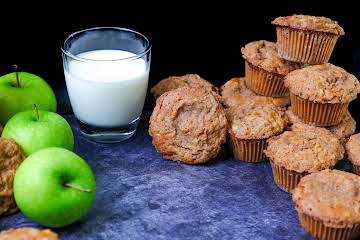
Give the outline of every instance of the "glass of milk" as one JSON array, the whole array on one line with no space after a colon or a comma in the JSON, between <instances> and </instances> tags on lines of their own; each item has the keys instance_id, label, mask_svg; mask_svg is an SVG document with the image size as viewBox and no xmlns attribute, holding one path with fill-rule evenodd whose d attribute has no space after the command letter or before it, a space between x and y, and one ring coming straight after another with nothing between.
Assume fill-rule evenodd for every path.
<instances>
[{"instance_id":1,"label":"glass of milk","mask_svg":"<svg viewBox=\"0 0 360 240\"><path fill-rule=\"evenodd\" d=\"M119 142L128 139L135 133L142 111L147 91L151 52L151 44L145 36L133 30L115 27L99 27L73 33L65 40L62 51L65 80L72 108L83 134L98 142Z\"/></svg>"}]
</instances>

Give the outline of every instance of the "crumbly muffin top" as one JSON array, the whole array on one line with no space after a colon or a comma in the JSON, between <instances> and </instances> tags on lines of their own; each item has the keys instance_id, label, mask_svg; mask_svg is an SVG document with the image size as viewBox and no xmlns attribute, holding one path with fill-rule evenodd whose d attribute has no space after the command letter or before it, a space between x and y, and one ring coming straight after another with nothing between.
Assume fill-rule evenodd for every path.
<instances>
[{"instance_id":1,"label":"crumbly muffin top","mask_svg":"<svg viewBox=\"0 0 360 240\"><path fill-rule=\"evenodd\" d=\"M16 206L15 201L13 197L13 181L15 174L17 168L18 168L25 158L21 146L16 143L13 139L0 138L0 215L5 214L12 212L16 210Z\"/></svg>"},{"instance_id":2,"label":"crumbly muffin top","mask_svg":"<svg viewBox=\"0 0 360 240\"><path fill-rule=\"evenodd\" d=\"M277 51L277 47L276 43L263 40L256 41L246 44L241 50L244 59L251 64L255 66L263 69L269 72L285 75L292 71L301 67L301 64L287 61L279 57Z\"/></svg>"},{"instance_id":3,"label":"crumbly muffin top","mask_svg":"<svg viewBox=\"0 0 360 240\"><path fill-rule=\"evenodd\" d=\"M1 232L0 233L0 239L3 240L58 240L58 238L57 234L48 229L42 230L37 229L28 227L22 227L24 228L11 229L5 230Z\"/></svg>"},{"instance_id":4,"label":"crumbly muffin top","mask_svg":"<svg viewBox=\"0 0 360 240\"><path fill-rule=\"evenodd\" d=\"M348 157L351 162L355 165L360 166L360 133L354 135L352 135L349 140L346 144L345 146Z\"/></svg>"},{"instance_id":5,"label":"crumbly muffin top","mask_svg":"<svg viewBox=\"0 0 360 240\"><path fill-rule=\"evenodd\" d=\"M256 93L255 93L245 86L245 77L235 77L226 82L225 84L221 86L220 91L222 97L225 98L229 98L236 94L244 96L256 96Z\"/></svg>"},{"instance_id":6,"label":"crumbly muffin top","mask_svg":"<svg viewBox=\"0 0 360 240\"><path fill-rule=\"evenodd\" d=\"M227 109L227 115L231 125L229 129L230 134L234 135L236 138L243 139L264 139L280 134L284 129L286 125L286 121L282 117L283 113L277 107L270 103L258 104L250 101L237 106L236 108L231 108Z\"/></svg>"},{"instance_id":7,"label":"crumbly muffin top","mask_svg":"<svg viewBox=\"0 0 360 240\"><path fill-rule=\"evenodd\" d=\"M337 22L332 20L329 18L316 16L302 15L293 15L291 16L279 17L272 21L272 24L279 26L291 27L292 28L304 30L315 31L334 34L337 35L344 35L345 33L342 27L339 26Z\"/></svg>"},{"instance_id":8,"label":"crumbly muffin top","mask_svg":"<svg viewBox=\"0 0 360 240\"><path fill-rule=\"evenodd\" d=\"M288 119L288 123L292 125L293 124L298 123L302 123L301 119L296 115L294 113L291 106L290 106L286 109L285 113ZM313 124L308 124L311 125Z\"/></svg>"},{"instance_id":9,"label":"crumbly muffin top","mask_svg":"<svg viewBox=\"0 0 360 240\"><path fill-rule=\"evenodd\" d=\"M331 170L327 169L320 172L311 174L303 177L298 185L292 192L293 193L292 197L296 207L297 211L306 214L322 221L325 226L338 228L351 227L355 224L360 224L360 177L354 174L336 170Z\"/></svg>"},{"instance_id":10,"label":"crumbly muffin top","mask_svg":"<svg viewBox=\"0 0 360 240\"><path fill-rule=\"evenodd\" d=\"M342 144L344 145L352 134L354 134L354 133L356 129L356 122L352 117L349 111L347 111L339 124L334 126L328 127L326 128L337 137L341 143Z\"/></svg>"},{"instance_id":11,"label":"crumbly muffin top","mask_svg":"<svg viewBox=\"0 0 360 240\"><path fill-rule=\"evenodd\" d=\"M167 91L173 90L178 88L187 86L188 87L198 88L202 88L206 90L207 91L212 92L218 95L218 89L212 84L198 75L199 74L185 74L187 75L179 76L171 76L167 78L162 80L151 89L151 93L153 94L155 98L157 98Z\"/></svg>"},{"instance_id":12,"label":"crumbly muffin top","mask_svg":"<svg viewBox=\"0 0 360 240\"><path fill-rule=\"evenodd\" d=\"M335 66L329 63L324 63L326 64L309 66L292 72L285 76L284 81L285 86L289 88L290 92L305 99L316 102L325 103L346 103L355 99L360 91L360 85L356 77L340 67Z\"/></svg>"},{"instance_id":13,"label":"crumbly muffin top","mask_svg":"<svg viewBox=\"0 0 360 240\"><path fill-rule=\"evenodd\" d=\"M301 173L307 172L308 173L321 171L321 170L333 167L337 162L339 160L343 158L344 150L338 139L329 131L326 129L298 123L293 125L292 131L287 131L280 135L269 139L267 148L264 152L274 163L283 167L289 170Z\"/></svg>"},{"instance_id":14,"label":"crumbly muffin top","mask_svg":"<svg viewBox=\"0 0 360 240\"><path fill-rule=\"evenodd\" d=\"M245 101L253 100L259 103L259 104L263 103L267 103L269 102L274 104L275 106L284 107L290 104L290 100L289 96L282 97L276 98L260 96L255 93L245 86L245 77L239 77L237 78L233 78L226 82L221 88L221 93L222 103L227 107L236 107L241 104Z\"/></svg>"},{"instance_id":15,"label":"crumbly muffin top","mask_svg":"<svg viewBox=\"0 0 360 240\"><path fill-rule=\"evenodd\" d=\"M190 164L197 164L206 162L215 157L221 149L221 145L225 142L228 125L224 109L214 95L201 88L182 87L166 92L157 99L156 104L150 119L149 133L152 137L154 146L165 158Z\"/></svg>"},{"instance_id":16,"label":"crumbly muffin top","mask_svg":"<svg viewBox=\"0 0 360 240\"><path fill-rule=\"evenodd\" d=\"M347 111L344 115L341 121L338 125L327 127L325 128L327 129L337 137L342 145L344 145L347 141L350 135L354 134L354 133L356 129L356 122L352 117L349 111ZM288 107L285 113L288 119L290 124L301 123L302 123L301 119L293 113L291 107L292 106ZM314 125L310 123L309 125Z\"/></svg>"}]
</instances>

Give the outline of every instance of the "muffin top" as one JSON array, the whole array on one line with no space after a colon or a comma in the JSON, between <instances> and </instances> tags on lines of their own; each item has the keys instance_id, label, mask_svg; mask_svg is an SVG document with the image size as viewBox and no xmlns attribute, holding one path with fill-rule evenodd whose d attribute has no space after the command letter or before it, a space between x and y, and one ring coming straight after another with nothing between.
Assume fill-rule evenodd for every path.
<instances>
[{"instance_id":1,"label":"muffin top","mask_svg":"<svg viewBox=\"0 0 360 240\"><path fill-rule=\"evenodd\" d=\"M228 125L224 109L215 96L204 89L198 88L182 87L167 92L163 94L157 99L156 104L150 119L149 133L152 137L153 143L155 147L165 158L190 164L198 164L206 162L215 157L221 149L221 145L225 142Z\"/></svg>"},{"instance_id":2,"label":"muffin top","mask_svg":"<svg viewBox=\"0 0 360 240\"><path fill-rule=\"evenodd\" d=\"M292 107L290 106L286 109L285 113L288 119L288 123L291 125L297 123L303 123L300 118L296 115L295 114L292 110ZM308 124L311 125L313 124Z\"/></svg>"},{"instance_id":3,"label":"muffin top","mask_svg":"<svg viewBox=\"0 0 360 240\"><path fill-rule=\"evenodd\" d=\"M347 111L344 115L341 121L338 125L327 127L326 128L338 138L341 144L345 144L348 139L348 137L354 133L356 129L356 123L354 119L352 117L349 111ZM288 107L285 113L288 119L290 124L301 123L302 123L301 119L293 113L291 107ZM311 125L313 124L308 124Z\"/></svg>"},{"instance_id":4,"label":"muffin top","mask_svg":"<svg viewBox=\"0 0 360 240\"><path fill-rule=\"evenodd\" d=\"M267 148L264 152L274 163L289 170L301 173L308 172L306 173L317 172L332 167L337 163L337 161L343 158L344 150L338 139L329 131L326 129L298 123L293 125L292 131L287 131L280 135L269 139Z\"/></svg>"},{"instance_id":5,"label":"muffin top","mask_svg":"<svg viewBox=\"0 0 360 240\"><path fill-rule=\"evenodd\" d=\"M259 103L259 104L264 103L273 103L275 106L284 107L290 104L290 100L289 96L282 97L276 98L260 96L255 93L245 86L245 77L239 77L237 78L233 78L226 82L221 88L221 93L222 103L227 107L236 107L244 102L253 100Z\"/></svg>"},{"instance_id":6,"label":"muffin top","mask_svg":"<svg viewBox=\"0 0 360 240\"><path fill-rule=\"evenodd\" d=\"M287 61L279 57L277 51L277 47L276 43L263 40L251 42L245 45L241 50L244 59L250 63L255 66L263 69L269 72L285 75L292 71L301 67L301 64Z\"/></svg>"},{"instance_id":7,"label":"muffin top","mask_svg":"<svg viewBox=\"0 0 360 240\"><path fill-rule=\"evenodd\" d=\"M360 177L354 174L336 170L331 170L327 169L320 172L308 175L302 178L296 188L291 192L293 193L292 197L298 211L313 217L322 221L325 226L338 228L351 227L355 224L360 224Z\"/></svg>"},{"instance_id":8,"label":"muffin top","mask_svg":"<svg viewBox=\"0 0 360 240\"><path fill-rule=\"evenodd\" d=\"M345 146L348 157L351 162L355 165L360 166L360 133L354 135L352 135L349 140L346 144Z\"/></svg>"},{"instance_id":9,"label":"muffin top","mask_svg":"<svg viewBox=\"0 0 360 240\"><path fill-rule=\"evenodd\" d=\"M289 88L290 92L304 99L321 103L347 103L355 99L360 91L360 85L356 77L343 69L326 62L326 64L309 66L292 72L285 76L284 81L285 86Z\"/></svg>"},{"instance_id":10,"label":"muffin top","mask_svg":"<svg viewBox=\"0 0 360 240\"><path fill-rule=\"evenodd\" d=\"M234 95L251 96L256 96L256 93L255 93L245 86L245 77L235 77L226 82L223 86L222 84L220 91L223 98L230 98Z\"/></svg>"},{"instance_id":11,"label":"muffin top","mask_svg":"<svg viewBox=\"0 0 360 240\"><path fill-rule=\"evenodd\" d=\"M201 77L197 74L185 74L187 75L179 76L171 76L162 80L158 83L151 89L151 93L153 94L155 98L157 98L167 91L173 90L182 87L202 88L209 92L212 92L217 95L220 100L220 96L218 96L218 90L215 86Z\"/></svg>"},{"instance_id":12,"label":"muffin top","mask_svg":"<svg viewBox=\"0 0 360 240\"><path fill-rule=\"evenodd\" d=\"M334 34L337 35L344 35L345 33L342 27L339 26L337 22L332 20L329 18L316 16L300 15L291 15L293 16L279 17L272 21L272 24L279 26L291 27L292 28L304 30L314 31Z\"/></svg>"},{"instance_id":13,"label":"muffin top","mask_svg":"<svg viewBox=\"0 0 360 240\"><path fill-rule=\"evenodd\" d=\"M257 102L249 101L239 105L235 108L231 108L227 109L227 117L231 124L228 132L237 138L242 139L264 139L280 134L284 129L286 125L286 121L282 117L283 114L279 108L270 103L257 104Z\"/></svg>"},{"instance_id":14,"label":"muffin top","mask_svg":"<svg viewBox=\"0 0 360 240\"><path fill-rule=\"evenodd\" d=\"M347 111L339 124L334 126L328 127L326 128L337 137L341 143L342 144L344 145L348 139L350 135L354 134L354 133L356 129L356 122L352 117L349 111Z\"/></svg>"},{"instance_id":15,"label":"muffin top","mask_svg":"<svg viewBox=\"0 0 360 240\"><path fill-rule=\"evenodd\" d=\"M26 227L21 227L23 228L10 229L0 232L0 239L3 240L26 240L24 239L33 240L58 240L58 238L57 234L48 229L42 230L34 228Z\"/></svg>"}]
</instances>

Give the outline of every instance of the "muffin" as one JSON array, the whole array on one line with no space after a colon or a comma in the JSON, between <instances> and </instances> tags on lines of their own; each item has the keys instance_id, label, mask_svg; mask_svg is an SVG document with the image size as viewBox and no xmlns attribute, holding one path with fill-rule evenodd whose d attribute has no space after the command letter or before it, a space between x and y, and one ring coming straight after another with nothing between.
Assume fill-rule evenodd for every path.
<instances>
[{"instance_id":1,"label":"muffin","mask_svg":"<svg viewBox=\"0 0 360 240\"><path fill-rule=\"evenodd\" d=\"M300 221L305 230L311 234L314 238L322 240L344 240L356 238L360 233L360 177L354 174L349 173L337 170L323 170L323 171L303 177L298 185L293 191L292 198L296 207Z\"/></svg>"},{"instance_id":2,"label":"muffin","mask_svg":"<svg viewBox=\"0 0 360 240\"><path fill-rule=\"evenodd\" d=\"M246 101L250 99L253 99L260 102L260 101L269 102L273 103L275 106L284 107L290 104L290 97L288 96L275 98L269 97L260 96L255 93L245 86L245 78L241 77L233 78L226 82L221 88L221 97L223 105L227 107L234 107L238 106L242 102Z\"/></svg>"},{"instance_id":3,"label":"muffin","mask_svg":"<svg viewBox=\"0 0 360 240\"><path fill-rule=\"evenodd\" d=\"M294 124L291 131L286 131L280 135L269 139L268 146L264 152L270 159L274 180L278 187L287 192L290 192L298 183L302 177L310 173L317 172L326 169L334 167L338 160L342 160L344 153L344 149L337 138L332 133L326 129L303 124Z\"/></svg>"},{"instance_id":4,"label":"muffin","mask_svg":"<svg viewBox=\"0 0 360 240\"><path fill-rule=\"evenodd\" d=\"M57 235L57 234L48 229L43 230L39 230L34 228L26 227L22 227L24 228L11 229L0 232L0 239L3 240L57 240L59 239Z\"/></svg>"},{"instance_id":5,"label":"muffin","mask_svg":"<svg viewBox=\"0 0 360 240\"><path fill-rule=\"evenodd\" d=\"M349 111L346 111L346 112L342 118L341 122L337 125L329 127L326 128L337 137L342 145L344 145L348 141L350 136L354 134L356 129L356 123L354 119L352 117ZM296 123L302 123L300 119L293 112L291 107L288 107L285 113L288 119L288 121L290 125ZM311 122L310 125L312 125Z\"/></svg>"},{"instance_id":6,"label":"muffin","mask_svg":"<svg viewBox=\"0 0 360 240\"><path fill-rule=\"evenodd\" d=\"M265 161L266 157L263 152L267 145L267 141L270 137L275 136L283 132L286 125L286 121L283 118L280 110L272 104L258 104L251 102L247 102L236 107L236 108L227 108L227 116L230 123L229 131L230 139L229 144L235 158L242 161L253 162L258 162Z\"/></svg>"},{"instance_id":7,"label":"muffin","mask_svg":"<svg viewBox=\"0 0 360 240\"><path fill-rule=\"evenodd\" d=\"M347 72L341 68L328 63L325 64L310 66L289 73L284 79L285 86L289 88L291 101L292 110L301 120L303 122L308 124L311 123L317 126L331 126L339 124L347 110L349 103L357 97L357 95L360 91L360 85L355 76Z\"/></svg>"},{"instance_id":8,"label":"muffin","mask_svg":"<svg viewBox=\"0 0 360 240\"><path fill-rule=\"evenodd\" d=\"M204 89L207 91L212 92L218 95L218 89L213 85L209 82L199 76L200 75L194 74L185 74L187 75L179 76L171 76L167 78L162 80L154 86L151 90L151 92L154 96L156 98L160 97L162 94L168 91L187 86L187 87L200 88Z\"/></svg>"},{"instance_id":9,"label":"muffin","mask_svg":"<svg viewBox=\"0 0 360 240\"><path fill-rule=\"evenodd\" d=\"M329 60L335 45L339 36L344 35L344 30L339 26L337 22L328 18L322 17L303 15L291 15L293 16L279 17L272 21L272 24L276 26L278 50L279 55L283 58L290 61L299 62L309 64L320 64L327 63Z\"/></svg>"},{"instance_id":10,"label":"muffin","mask_svg":"<svg viewBox=\"0 0 360 240\"><path fill-rule=\"evenodd\" d=\"M301 67L300 63L293 63L283 59L278 56L276 43L262 40L249 43L242 48L241 51L245 60L245 68L246 86L256 93L264 96L275 97L280 97L287 96L288 92L283 83L284 76L290 72Z\"/></svg>"},{"instance_id":11,"label":"muffin","mask_svg":"<svg viewBox=\"0 0 360 240\"><path fill-rule=\"evenodd\" d=\"M360 133L354 135L352 135L349 140L346 144L345 147L348 158L350 161L352 166L352 170L354 174L360 175Z\"/></svg>"},{"instance_id":12,"label":"muffin","mask_svg":"<svg viewBox=\"0 0 360 240\"><path fill-rule=\"evenodd\" d=\"M221 148L221 145L225 142L227 130L227 121L224 109L213 94L204 89L198 88L182 87L162 94L157 100L156 105L150 119L149 133L152 137L152 141L157 151L161 153L164 158L188 164L197 164L204 163L217 156Z\"/></svg>"},{"instance_id":13,"label":"muffin","mask_svg":"<svg viewBox=\"0 0 360 240\"><path fill-rule=\"evenodd\" d=\"M16 212L17 210L13 194L13 181L15 174L16 170L23 161L25 157L21 148L13 139L8 139L0 138L0 215L7 215Z\"/></svg>"}]
</instances>

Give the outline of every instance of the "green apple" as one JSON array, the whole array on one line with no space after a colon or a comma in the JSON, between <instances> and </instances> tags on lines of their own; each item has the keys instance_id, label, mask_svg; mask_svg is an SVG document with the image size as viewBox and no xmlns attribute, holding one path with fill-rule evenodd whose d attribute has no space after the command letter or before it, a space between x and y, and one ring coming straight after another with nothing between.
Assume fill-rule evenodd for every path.
<instances>
[{"instance_id":1,"label":"green apple","mask_svg":"<svg viewBox=\"0 0 360 240\"><path fill-rule=\"evenodd\" d=\"M38 105L41 110L46 110L56 112L57 108L57 104L55 95L53 91L46 81L39 77L33 74L25 72L14 72L0 77L0 124L1 122L4 126L8 120L14 115L19 112L32 109L34 103Z\"/></svg>"},{"instance_id":2,"label":"green apple","mask_svg":"<svg viewBox=\"0 0 360 240\"><path fill-rule=\"evenodd\" d=\"M11 118L4 127L2 134L2 138L13 138L23 149L26 156L27 156L41 149L51 147L60 147L73 151L74 141L72 130L67 121L63 117L56 113L53 112L37 110L36 106L34 111L26 111L18 113Z\"/></svg>"},{"instance_id":3,"label":"green apple","mask_svg":"<svg viewBox=\"0 0 360 240\"><path fill-rule=\"evenodd\" d=\"M39 151L29 156L17 169L13 184L14 194L17 205L24 215L34 222L47 227L60 227L68 225L82 218L91 208L95 195L95 181L93 173L87 163L81 158L74 153L68 150L60 148L47 148Z\"/></svg>"}]
</instances>

